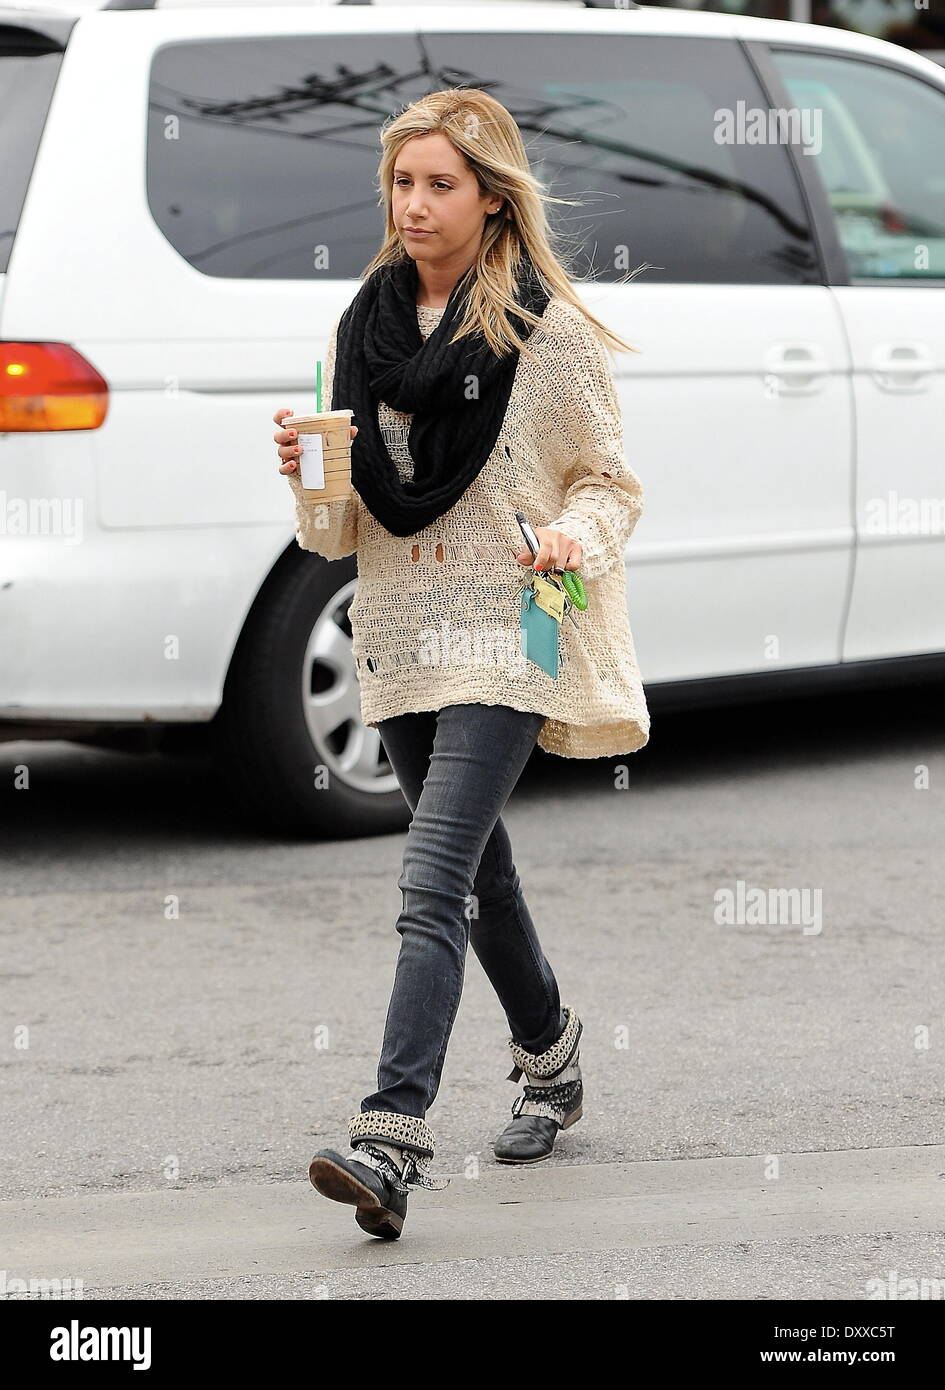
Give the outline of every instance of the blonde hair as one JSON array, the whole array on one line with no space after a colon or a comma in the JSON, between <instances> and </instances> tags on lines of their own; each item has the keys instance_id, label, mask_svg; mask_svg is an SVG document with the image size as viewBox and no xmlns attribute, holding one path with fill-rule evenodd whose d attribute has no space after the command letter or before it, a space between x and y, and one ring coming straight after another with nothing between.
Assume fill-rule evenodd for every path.
<instances>
[{"instance_id":1,"label":"blonde hair","mask_svg":"<svg viewBox=\"0 0 945 1390\"><path fill-rule=\"evenodd\" d=\"M575 204L575 200L552 197L531 171L520 129L509 111L485 91L475 88L453 88L427 94L391 118L381 128L382 156L378 167L381 201L387 217L384 244L362 273L364 279L383 266L404 262L408 257L392 217L393 170L402 147L413 138L439 132L445 135L473 172L483 193L501 197L505 201L499 211L487 217L477 258L464 277L472 281L466 309L451 341L455 342L478 329L499 357L517 348L533 357L507 316L513 311L528 324L540 325L543 320L517 303L515 274L522 248L527 249L545 293L560 295L582 311L606 347L638 352L589 312L570 286L561 237L548 224L544 204L551 202ZM619 283L633 278L634 270Z\"/></svg>"}]
</instances>

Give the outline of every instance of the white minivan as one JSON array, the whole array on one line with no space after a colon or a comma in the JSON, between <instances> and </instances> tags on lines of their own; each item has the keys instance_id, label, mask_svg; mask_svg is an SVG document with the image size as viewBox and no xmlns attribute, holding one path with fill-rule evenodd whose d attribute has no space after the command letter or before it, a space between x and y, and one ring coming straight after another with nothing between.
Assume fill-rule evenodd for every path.
<instances>
[{"instance_id":1,"label":"white minivan","mask_svg":"<svg viewBox=\"0 0 945 1390\"><path fill-rule=\"evenodd\" d=\"M627 4L320 4L76 3L0 7L0 739L65 738L122 748L179 748L204 735L246 811L278 831L344 836L399 829L410 816L375 729L363 727L346 613L356 586L356 556L330 563L296 545L291 489L276 467L273 410L311 411L317 363L383 234L376 178L381 123L421 94L457 84L485 88L510 109L522 129L534 171L565 204L551 206L577 289L593 312L641 351L615 357L629 457L645 488L645 511L627 551L632 626L651 709L942 675L945 646L945 69L885 42L826 27Z\"/></svg>"}]
</instances>

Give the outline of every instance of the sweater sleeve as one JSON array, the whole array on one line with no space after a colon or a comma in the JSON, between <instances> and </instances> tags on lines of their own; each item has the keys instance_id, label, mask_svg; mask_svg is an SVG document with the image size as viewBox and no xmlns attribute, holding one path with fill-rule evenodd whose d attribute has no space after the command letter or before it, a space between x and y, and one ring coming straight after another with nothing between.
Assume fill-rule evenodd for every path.
<instances>
[{"instance_id":1,"label":"sweater sleeve","mask_svg":"<svg viewBox=\"0 0 945 1390\"><path fill-rule=\"evenodd\" d=\"M568 304L566 326L556 336L550 376L551 395L549 423L558 431L563 467L564 504L558 516L546 524L582 544L582 556L579 572L583 578L594 580L621 562L630 536L643 509L643 492L639 478L625 461L622 415L606 348L582 312Z\"/></svg>"},{"instance_id":2,"label":"sweater sleeve","mask_svg":"<svg viewBox=\"0 0 945 1390\"><path fill-rule=\"evenodd\" d=\"M353 489L348 497L332 499L326 502L305 499L302 495L302 486L298 469L285 475L295 495L296 519L296 541L301 548L318 553L329 559L338 559L354 553L357 548L357 521L359 496ZM339 317L331 332L324 365L322 401L331 405Z\"/></svg>"}]
</instances>

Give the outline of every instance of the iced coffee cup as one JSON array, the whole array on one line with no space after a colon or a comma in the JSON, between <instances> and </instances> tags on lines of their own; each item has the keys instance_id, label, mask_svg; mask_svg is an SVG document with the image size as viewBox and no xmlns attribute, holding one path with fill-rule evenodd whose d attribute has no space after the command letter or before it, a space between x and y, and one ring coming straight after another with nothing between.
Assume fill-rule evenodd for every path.
<instances>
[{"instance_id":1,"label":"iced coffee cup","mask_svg":"<svg viewBox=\"0 0 945 1390\"><path fill-rule=\"evenodd\" d=\"M351 492L351 434L352 410L334 410L318 414L284 417L280 428L296 430L301 451L298 463L298 472L303 500L328 501L349 496Z\"/></svg>"}]
</instances>

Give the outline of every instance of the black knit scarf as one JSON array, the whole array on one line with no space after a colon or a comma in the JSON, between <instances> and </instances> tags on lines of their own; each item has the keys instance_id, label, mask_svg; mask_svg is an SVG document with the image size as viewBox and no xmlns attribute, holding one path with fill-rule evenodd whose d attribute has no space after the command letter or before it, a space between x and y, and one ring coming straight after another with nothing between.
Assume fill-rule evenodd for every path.
<instances>
[{"instance_id":1,"label":"black knit scarf","mask_svg":"<svg viewBox=\"0 0 945 1390\"><path fill-rule=\"evenodd\" d=\"M519 356L518 348L499 359L478 330L455 344L448 343L463 313L474 267L455 284L439 322L425 343L417 322L418 271L414 259L408 258L380 268L367 279L339 322L330 409L351 408L358 433L352 443L352 486L385 529L398 536L413 535L452 507L480 472L493 448L504 419ZM378 423L377 401L413 415L407 445L414 464L413 478L403 483L384 442ZM516 301L541 317L550 300L524 247L517 271ZM513 327L522 339L529 337L534 327L512 312Z\"/></svg>"}]
</instances>

